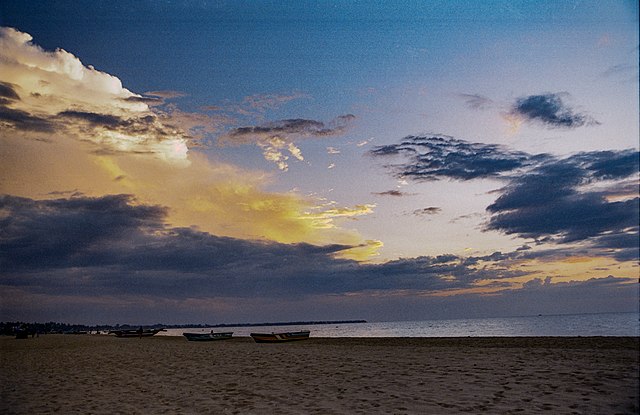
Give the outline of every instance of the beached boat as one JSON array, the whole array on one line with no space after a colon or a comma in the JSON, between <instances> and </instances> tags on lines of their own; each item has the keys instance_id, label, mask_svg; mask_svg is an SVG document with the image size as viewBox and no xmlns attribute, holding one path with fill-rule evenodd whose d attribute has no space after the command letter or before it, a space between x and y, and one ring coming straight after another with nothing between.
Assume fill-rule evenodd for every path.
<instances>
[{"instance_id":1,"label":"beached boat","mask_svg":"<svg viewBox=\"0 0 640 415\"><path fill-rule=\"evenodd\" d=\"M183 335L190 341L210 341L231 339L234 332L219 332L217 333L212 331L209 333L194 333L184 332Z\"/></svg>"},{"instance_id":2,"label":"beached boat","mask_svg":"<svg viewBox=\"0 0 640 415\"><path fill-rule=\"evenodd\" d=\"M167 331L164 329L145 329L139 328L141 329L121 330L113 330L109 331L109 334L114 334L118 337L149 337L154 335L161 331Z\"/></svg>"},{"instance_id":3,"label":"beached boat","mask_svg":"<svg viewBox=\"0 0 640 415\"><path fill-rule=\"evenodd\" d=\"M296 332L267 333L251 333L250 335L256 343L272 343L305 340L309 338L310 331L298 331Z\"/></svg>"}]
</instances>

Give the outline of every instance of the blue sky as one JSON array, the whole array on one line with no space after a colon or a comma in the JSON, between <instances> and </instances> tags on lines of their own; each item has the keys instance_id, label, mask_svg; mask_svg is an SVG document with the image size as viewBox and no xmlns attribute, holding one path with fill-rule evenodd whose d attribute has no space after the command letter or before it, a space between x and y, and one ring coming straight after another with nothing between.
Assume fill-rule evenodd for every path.
<instances>
[{"instance_id":1,"label":"blue sky","mask_svg":"<svg viewBox=\"0 0 640 415\"><path fill-rule=\"evenodd\" d=\"M2 221L0 291L3 298L0 318L97 322L212 322L348 318L387 320L638 310L638 5L632 1L442 1L436 2L361 2L145 1L91 2L4 2L0 8L1 42L0 101Z\"/></svg>"}]
</instances>

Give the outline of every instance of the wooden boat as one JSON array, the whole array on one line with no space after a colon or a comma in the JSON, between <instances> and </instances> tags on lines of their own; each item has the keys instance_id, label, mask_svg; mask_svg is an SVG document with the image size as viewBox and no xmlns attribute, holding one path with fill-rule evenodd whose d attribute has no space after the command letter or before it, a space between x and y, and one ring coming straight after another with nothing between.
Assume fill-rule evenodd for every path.
<instances>
[{"instance_id":1,"label":"wooden boat","mask_svg":"<svg viewBox=\"0 0 640 415\"><path fill-rule=\"evenodd\" d=\"M185 336L188 341L210 341L231 339L233 332L219 332L217 333L212 331L209 333L194 333L184 332L182 336Z\"/></svg>"},{"instance_id":2,"label":"wooden boat","mask_svg":"<svg viewBox=\"0 0 640 415\"><path fill-rule=\"evenodd\" d=\"M156 334L161 331L167 331L164 329L146 329L138 328L140 329L122 330L113 330L109 331L109 334L114 334L118 337L150 337Z\"/></svg>"},{"instance_id":3,"label":"wooden boat","mask_svg":"<svg viewBox=\"0 0 640 415\"><path fill-rule=\"evenodd\" d=\"M250 335L256 343L270 343L287 342L294 341L305 340L309 338L310 331L298 331L296 332L267 333L251 333Z\"/></svg>"}]
</instances>

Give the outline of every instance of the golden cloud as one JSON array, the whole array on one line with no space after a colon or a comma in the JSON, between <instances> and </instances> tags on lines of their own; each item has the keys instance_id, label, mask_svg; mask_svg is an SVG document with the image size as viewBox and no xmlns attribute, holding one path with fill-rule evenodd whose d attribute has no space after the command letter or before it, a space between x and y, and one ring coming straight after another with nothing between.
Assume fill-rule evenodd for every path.
<instances>
[{"instance_id":1,"label":"golden cloud","mask_svg":"<svg viewBox=\"0 0 640 415\"><path fill-rule=\"evenodd\" d=\"M124 88L118 78L84 65L73 55L63 50L45 51L33 43L30 35L8 28L0 28L0 67L2 91L0 121L0 193L45 199L68 191L93 196L124 193L134 195L139 203L163 205L169 208L167 221L170 226L192 227L218 235L249 239L260 239L284 243L343 244L367 249L356 249L351 257L362 259L364 250L369 255L376 252L357 232L339 227L334 219L351 215L370 213L372 206L339 209L323 207L320 201L293 193L274 193L263 190L271 179L270 175L222 162L199 151L193 144L194 130L204 133L214 131L219 120L200 114L188 114L175 109L168 112L149 104L147 99ZM286 141L287 150L297 158L302 158L297 147Z\"/></svg>"}]
</instances>

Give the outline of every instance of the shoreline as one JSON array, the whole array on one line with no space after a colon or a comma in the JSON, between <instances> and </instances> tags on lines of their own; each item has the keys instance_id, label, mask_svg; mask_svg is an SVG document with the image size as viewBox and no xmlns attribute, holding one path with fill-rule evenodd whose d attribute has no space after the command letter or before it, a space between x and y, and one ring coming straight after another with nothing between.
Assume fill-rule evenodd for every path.
<instances>
[{"instance_id":1,"label":"shoreline","mask_svg":"<svg viewBox=\"0 0 640 415\"><path fill-rule=\"evenodd\" d=\"M157 336L146 338L118 338L107 335L69 335L53 334L21 340L8 337L0 338L1 363L0 368L0 412L8 414L39 413L47 412L104 414L111 413L245 413L326 414L383 413L413 414L426 413L539 413L543 411L556 414L587 413L638 413L638 337L536 337L346 338L312 337L308 340L283 344L256 344L248 336L206 343L190 342L178 336Z\"/></svg>"}]
</instances>

